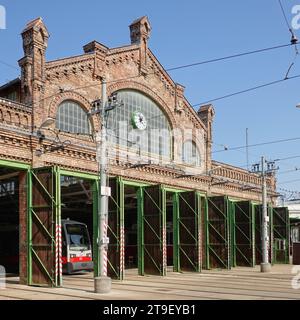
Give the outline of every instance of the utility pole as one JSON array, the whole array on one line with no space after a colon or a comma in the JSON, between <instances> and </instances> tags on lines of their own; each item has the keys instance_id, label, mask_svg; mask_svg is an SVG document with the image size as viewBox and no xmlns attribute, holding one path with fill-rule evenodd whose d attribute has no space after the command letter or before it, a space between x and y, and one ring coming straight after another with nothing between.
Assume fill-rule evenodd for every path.
<instances>
[{"instance_id":1,"label":"utility pole","mask_svg":"<svg viewBox=\"0 0 300 320\"><path fill-rule=\"evenodd\" d=\"M110 188L108 185L108 151L107 144L106 121L106 116L108 112L119 106L124 104L117 101L117 95L115 94L108 98L107 95L106 81L104 77L101 82L102 88L101 100L94 101L92 110L89 112L89 116L98 115L99 117L101 127L95 138L96 142L96 147L98 167L100 184L99 188L98 207L98 220L99 226L97 243L98 247L99 269L99 274L94 279L94 289L96 293L109 293L111 290L111 278L107 276L108 255L108 250L109 238L107 237L108 221L108 201L111 194Z\"/></svg>"},{"instance_id":2,"label":"utility pole","mask_svg":"<svg viewBox=\"0 0 300 320\"><path fill-rule=\"evenodd\" d=\"M98 243L99 267L99 277L95 277L95 293L107 293L111 291L111 279L107 275L107 258L108 244L109 240L107 237L108 211L108 198L109 194L107 184L107 141L105 119L105 109L107 101L106 81L103 78L102 83L102 97L100 105L101 109L99 114L101 123L101 131L97 133L96 141L97 145L97 159L99 167L100 180L99 193L99 197L100 199L98 208L99 236L97 243Z\"/></svg>"},{"instance_id":3,"label":"utility pole","mask_svg":"<svg viewBox=\"0 0 300 320\"><path fill-rule=\"evenodd\" d=\"M261 272L271 272L271 265L269 261L269 249L270 245L269 232L269 220L267 202L267 191L266 174L269 173L274 172L275 168L275 162L267 162L263 156L260 163L253 165L252 171L256 173L260 173L262 180L262 208L261 235L262 255ZM267 164L267 170L265 165Z\"/></svg>"},{"instance_id":4,"label":"utility pole","mask_svg":"<svg viewBox=\"0 0 300 320\"><path fill-rule=\"evenodd\" d=\"M261 272L270 272L271 270L271 265L269 262L269 218L267 208L267 186L266 181L265 162L265 158L263 157L261 158L262 174L262 237L262 255Z\"/></svg>"}]
</instances>

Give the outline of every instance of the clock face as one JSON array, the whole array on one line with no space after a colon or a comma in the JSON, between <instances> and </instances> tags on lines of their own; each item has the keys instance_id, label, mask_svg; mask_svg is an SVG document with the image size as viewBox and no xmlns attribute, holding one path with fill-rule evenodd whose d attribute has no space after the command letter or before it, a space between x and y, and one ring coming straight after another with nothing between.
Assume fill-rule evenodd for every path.
<instances>
[{"instance_id":1,"label":"clock face","mask_svg":"<svg viewBox=\"0 0 300 320\"><path fill-rule=\"evenodd\" d=\"M132 124L135 129L141 130L145 130L147 127L147 121L145 116L140 112L134 112L132 116Z\"/></svg>"}]
</instances>

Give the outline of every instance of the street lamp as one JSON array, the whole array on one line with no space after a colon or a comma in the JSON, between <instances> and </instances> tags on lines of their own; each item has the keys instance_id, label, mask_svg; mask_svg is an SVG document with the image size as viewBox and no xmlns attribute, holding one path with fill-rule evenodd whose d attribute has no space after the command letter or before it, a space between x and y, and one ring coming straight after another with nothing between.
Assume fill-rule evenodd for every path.
<instances>
[{"instance_id":1,"label":"street lamp","mask_svg":"<svg viewBox=\"0 0 300 320\"><path fill-rule=\"evenodd\" d=\"M39 139L45 139L45 135L41 132L41 129L46 128L47 128L52 125L55 121L55 119L50 117L48 117L39 127L37 130L37 135Z\"/></svg>"},{"instance_id":2,"label":"street lamp","mask_svg":"<svg viewBox=\"0 0 300 320\"><path fill-rule=\"evenodd\" d=\"M52 128L48 128L55 122L55 119L49 117L43 122L37 130L37 136L39 139L40 143L42 143L42 141L46 139L45 135L42 131L42 129L46 129L53 132L55 134L55 138L54 142L50 145L50 148L44 151L40 149L36 150L36 156L40 156L47 151L50 152L56 151L58 150L62 150L67 146L71 144L70 140L61 141L60 137L59 136L59 131Z\"/></svg>"}]
</instances>

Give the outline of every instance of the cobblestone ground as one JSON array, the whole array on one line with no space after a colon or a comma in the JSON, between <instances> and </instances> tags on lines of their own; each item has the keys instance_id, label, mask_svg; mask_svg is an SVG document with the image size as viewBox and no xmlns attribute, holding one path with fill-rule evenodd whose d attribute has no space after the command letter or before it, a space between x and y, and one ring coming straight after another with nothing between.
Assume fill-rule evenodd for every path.
<instances>
[{"instance_id":1,"label":"cobblestone ground","mask_svg":"<svg viewBox=\"0 0 300 320\"><path fill-rule=\"evenodd\" d=\"M100 295L93 293L93 281L92 274L88 274L68 276L64 276L63 288L52 288L30 287L18 284L18 278L6 278L6 289L0 289L0 300L9 299L16 299L33 300L37 299L48 300L98 299L107 300L150 300L154 299L179 300L214 299L241 299L252 300L257 299L261 300L268 299L300 299L300 289L293 289L292 280L297 275L292 273L293 269L293 265L277 265L272 268L272 273L260 273L260 268L235 268L229 271L225 270L216 270L204 271L201 273L179 273L169 272L167 277L149 276L142 277L137 275L135 270L129 270L126 274L126 278L123 282L113 281L112 285L112 289L110 293Z\"/></svg>"}]
</instances>

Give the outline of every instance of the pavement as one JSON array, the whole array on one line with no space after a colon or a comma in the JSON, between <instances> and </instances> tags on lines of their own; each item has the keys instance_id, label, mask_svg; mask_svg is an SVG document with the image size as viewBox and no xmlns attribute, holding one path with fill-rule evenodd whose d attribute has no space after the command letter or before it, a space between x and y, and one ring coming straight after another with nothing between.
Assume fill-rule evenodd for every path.
<instances>
[{"instance_id":1,"label":"pavement","mask_svg":"<svg viewBox=\"0 0 300 320\"><path fill-rule=\"evenodd\" d=\"M0 300L221 300L281 300L300 299L300 266L293 268L295 266L289 265L274 265L270 273L261 273L259 265L254 268L240 267L229 270L204 270L200 273L182 273L168 272L167 277L151 276L137 276L137 270L127 270L125 276L125 280L121 281L117 281L113 280L111 293L105 294L97 294L93 292L93 273L68 276L63 276L63 287L55 288L31 287L19 284L19 279L15 277L6 278L6 288L0 290ZM297 286L296 272L295 268L298 268L298 289L292 287L292 279Z\"/></svg>"}]
</instances>

